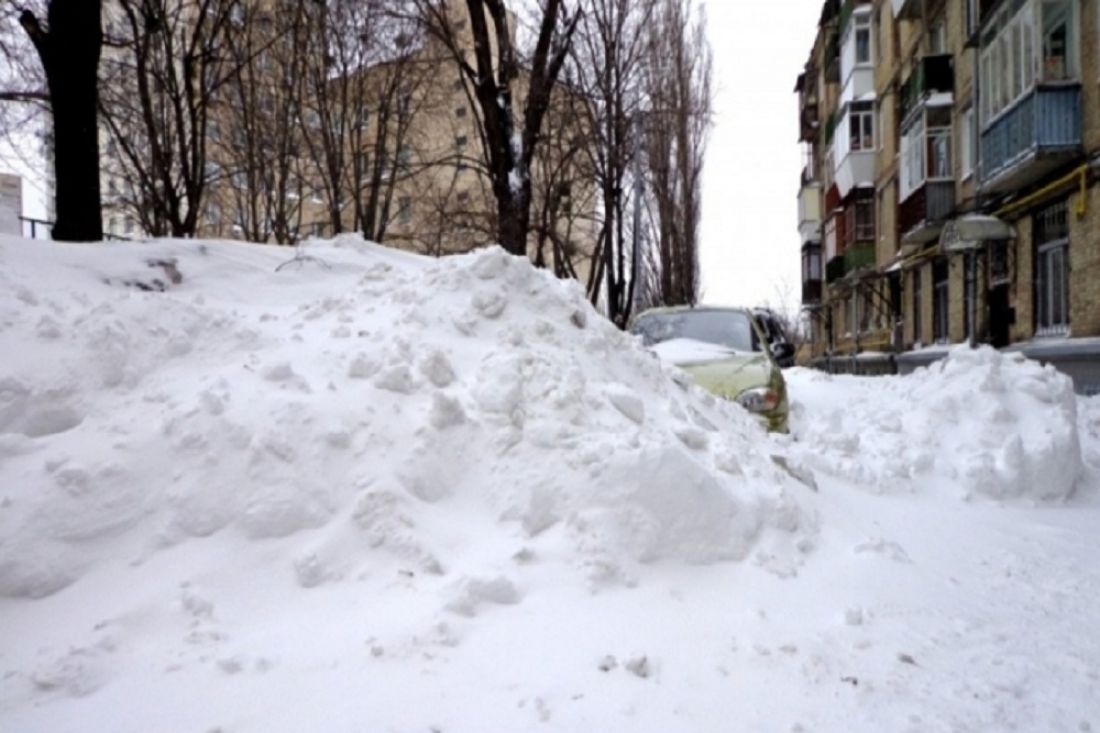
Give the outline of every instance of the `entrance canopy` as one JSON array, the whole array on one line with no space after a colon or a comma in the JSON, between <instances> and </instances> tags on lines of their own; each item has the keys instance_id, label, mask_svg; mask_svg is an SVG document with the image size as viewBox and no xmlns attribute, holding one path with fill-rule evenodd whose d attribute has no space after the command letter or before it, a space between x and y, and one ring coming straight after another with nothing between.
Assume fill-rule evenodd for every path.
<instances>
[{"instance_id":1,"label":"entrance canopy","mask_svg":"<svg viewBox=\"0 0 1100 733\"><path fill-rule=\"evenodd\" d=\"M987 241L1013 239L1016 235L1013 227L997 217L978 214L969 214L946 223L941 233L941 241L943 252L958 252L977 248Z\"/></svg>"}]
</instances>

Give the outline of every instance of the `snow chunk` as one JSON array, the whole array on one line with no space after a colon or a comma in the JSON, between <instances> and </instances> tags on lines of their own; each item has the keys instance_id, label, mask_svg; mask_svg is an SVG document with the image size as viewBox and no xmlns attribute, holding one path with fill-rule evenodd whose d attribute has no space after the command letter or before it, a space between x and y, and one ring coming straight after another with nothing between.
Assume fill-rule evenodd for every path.
<instances>
[{"instance_id":1,"label":"snow chunk","mask_svg":"<svg viewBox=\"0 0 1100 733\"><path fill-rule=\"evenodd\" d=\"M1076 410L1077 402L1070 378L1050 367L1025 359L1022 355L964 346L953 348L946 358L905 377L869 377L833 376L796 369L787 372L793 401L792 432L801 444L818 449L806 452L803 461L808 467L854 480L880 493L908 491L927 484L959 480L965 496L980 495L996 499L1064 500L1073 493L1083 468Z\"/></svg>"}]
</instances>

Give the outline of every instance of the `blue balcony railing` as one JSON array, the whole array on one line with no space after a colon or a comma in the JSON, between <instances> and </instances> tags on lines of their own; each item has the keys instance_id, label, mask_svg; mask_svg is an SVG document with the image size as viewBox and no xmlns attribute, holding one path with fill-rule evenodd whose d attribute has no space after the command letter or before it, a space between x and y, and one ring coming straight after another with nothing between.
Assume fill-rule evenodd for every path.
<instances>
[{"instance_id":1,"label":"blue balcony railing","mask_svg":"<svg viewBox=\"0 0 1100 733\"><path fill-rule=\"evenodd\" d=\"M1073 153L1081 149L1082 135L1081 92L1079 85L1072 86L1036 87L981 134L982 182L987 183L1006 174L1026 167L1044 154L1064 152Z\"/></svg>"}]
</instances>

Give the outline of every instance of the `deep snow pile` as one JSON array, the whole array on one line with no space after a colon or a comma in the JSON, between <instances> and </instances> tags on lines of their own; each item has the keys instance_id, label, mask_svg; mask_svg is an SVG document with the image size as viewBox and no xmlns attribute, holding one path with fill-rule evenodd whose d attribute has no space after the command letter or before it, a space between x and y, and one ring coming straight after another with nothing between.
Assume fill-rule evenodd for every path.
<instances>
[{"instance_id":1,"label":"deep snow pile","mask_svg":"<svg viewBox=\"0 0 1100 733\"><path fill-rule=\"evenodd\" d=\"M964 345L951 350L946 358L905 377L863 378L793 369L788 380L807 385L793 405L792 433L807 447L806 461L816 469L860 482L875 491L886 493L915 491L926 485L956 485L966 497L977 494L995 498L1063 499L1072 495L1082 470L1076 399L1070 379L1049 366L1045 367L1018 354L1004 354L987 347L972 350Z\"/></svg>"},{"instance_id":2,"label":"deep snow pile","mask_svg":"<svg viewBox=\"0 0 1100 733\"><path fill-rule=\"evenodd\" d=\"M346 239L289 252L280 248L197 242L68 246L0 240L0 730L224 733L570 731L873 731L1100 730L1100 635L1100 580L1094 529L1100 521L1100 401L1082 399L1076 416L1080 453L1060 442L1071 407L1056 376L1029 364L967 353L908 382L789 373L795 439L766 435L739 407L710 398L599 318L575 289L493 249L436 262ZM975 457L993 464L1007 495L1047 495L1020 486L1025 471L1050 470L1054 454L1067 460L1051 491L1084 460L1080 491L1066 502L958 502L957 493L1001 489L970 474ZM1004 455L1014 439L1022 448L1017 465Z\"/></svg>"},{"instance_id":3,"label":"deep snow pile","mask_svg":"<svg viewBox=\"0 0 1100 733\"><path fill-rule=\"evenodd\" d=\"M545 546L596 584L629 581L636 563L672 560L701 563L745 558L769 526L790 534L801 528L802 516L789 491L797 484L755 447L762 434L742 411L670 380L656 359L596 315L579 291L494 248L443 261L413 258L347 237L275 272L288 251L229 244L169 243L78 248L55 245L28 253L23 242L5 242L0 278L1 350L8 356L0 381L0 448L4 509L0 516L0 595L37 597L55 593L113 552L110 539L135 536L146 552L224 531L255 541L301 534L293 567L303 587L353 578L385 553L414 569L452 578L456 586L447 606L472 614L481 602L514 602L522 595L523 571L511 555ZM166 268L183 276L178 285L163 276Z\"/></svg>"}]
</instances>

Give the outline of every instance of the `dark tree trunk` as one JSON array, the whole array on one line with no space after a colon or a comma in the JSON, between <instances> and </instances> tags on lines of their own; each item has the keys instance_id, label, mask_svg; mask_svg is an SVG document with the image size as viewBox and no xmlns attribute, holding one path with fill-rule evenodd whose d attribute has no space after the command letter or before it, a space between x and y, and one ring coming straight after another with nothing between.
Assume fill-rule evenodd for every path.
<instances>
[{"instance_id":1,"label":"dark tree trunk","mask_svg":"<svg viewBox=\"0 0 1100 733\"><path fill-rule=\"evenodd\" d=\"M73 241L93 241L102 239L97 113L98 95L97 72L102 43L100 3L94 0L50 0L47 13L48 28L43 29L33 13L24 10L19 20L34 44L46 75L53 118L56 212L57 220L52 232L54 240Z\"/></svg>"}]
</instances>

